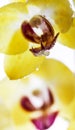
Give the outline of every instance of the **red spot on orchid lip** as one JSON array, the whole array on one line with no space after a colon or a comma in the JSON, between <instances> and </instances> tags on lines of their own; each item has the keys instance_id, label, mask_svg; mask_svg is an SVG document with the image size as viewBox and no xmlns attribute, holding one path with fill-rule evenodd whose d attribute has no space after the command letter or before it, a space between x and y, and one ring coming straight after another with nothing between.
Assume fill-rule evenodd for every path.
<instances>
[{"instance_id":1,"label":"red spot on orchid lip","mask_svg":"<svg viewBox=\"0 0 75 130\"><path fill-rule=\"evenodd\" d=\"M21 100L21 104L22 108L26 110L31 112L36 110L36 109L32 104L28 97L23 97Z\"/></svg>"},{"instance_id":2,"label":"red spot on orchid lip","mask_svg":"<svg viewBox=\"0 0 75 130\"><path fill-rule=\"evenodd\" d=\"M51 127L55 120L58 114L58 111L52 113L51 114L40 117L36 119L33 119L31 120L34 125L35 125L37 129L42 130L49 129L47 128Z\"/></svg>"}]
</instances>

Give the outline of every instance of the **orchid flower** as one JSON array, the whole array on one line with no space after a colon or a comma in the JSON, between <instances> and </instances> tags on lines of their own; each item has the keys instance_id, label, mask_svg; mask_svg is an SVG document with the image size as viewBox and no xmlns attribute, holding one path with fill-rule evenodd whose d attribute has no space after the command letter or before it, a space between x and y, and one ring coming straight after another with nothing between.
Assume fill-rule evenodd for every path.
<instances>
[{"instance_id":1,"label":"orchid flower","mask_svg":"<svg viewBox=\"0 0 75 130\"><path fill-rule=\"evenodd\" d=\"M68 48L75 49L75 9L74 5L75 1L73 0L72 3L68 0L60 1L62 0L47 0L45 1L41 0L34 1L36 0L6 0L6 3L2 3L0 7L0 53L3 53L5 55L4 64L4 70L8 78L4 79L0 82L0 97L3 103L4 104L0 104L0 113L1 117L0 126L1 130L11 129L12 130L21 130L25 129L30 130L30 129L34 130L38 129L43 130L50 128L54 123L56 119L59 115L65 118L70 122L71 122L68 130L74 129L75 115L75 80L74 82L75 77L71 70L62 63L56 60L46 57L50 55L50 50L58 43L67 46ZM61 54L61 49L60 52Z\"/></svg>"},{"instance_id":2,"label":"orchid flower","mask_svg":"<svg viewBox=\"0 0 75 130\"><path fill-rule=\"evenodd\" d=\"M74 15L74 11L72 8L71 3L67 0L61 2L61 0L53 0L55 1L50 0L47 2L44 1L44 2L38 0L37 2L30 0L23 2L22 1L18 2L15 1L14 3L10 1L11 4L8 4L0 8L0 37L1 35L0 42L0 52L6 54L4 62L4 68L5 72L10 79L16 79L21 78L30 74L38 68L39 68L41 64L44 60L44 58L50 54L50 50L56 43L56 41L60 41L60 43L64 44L69 47L73 48L75 47L74 42L74 18L73 13ZM34 12L32 11L31 13L31 7L33 8ZM69 34L71 33L72 35ZM72 38L69 37L71 36ZM67 23L68 21L68 25Z\"/></svg>"},{"instance_id":3,"label":"orchid flower","mask_svg":"<svg viewBox=\"0 0 75 130\"><path fill-rule=\"evenodd\" d=\"M0 96L4 102L8 109L10 114L14 129L18 129L16 130L23 129L27 129L29 130L30 128L36 130L36 129L43 130L50 128L54 123L56 119L59 115L67 119L67 120L71 120L72 116L70 114L72 113L70 108L69 107L69 105L71 109L70 103L73 102L75 93L74 94L75 88L75 82L73 73L68 69L65 65L58 61L53 59L46 59L39 70L36 73L36 71L29 76L18 80L10 80L7 78L0 81ZM52 69L54 65L55 67L56 68ZM66 82L66 76L68 80ZM42 70L44 69L45 71ZM60 78L60 82L59 80ZM67 90L67 94L66 92Z\"/></svg>"}]
</instances>

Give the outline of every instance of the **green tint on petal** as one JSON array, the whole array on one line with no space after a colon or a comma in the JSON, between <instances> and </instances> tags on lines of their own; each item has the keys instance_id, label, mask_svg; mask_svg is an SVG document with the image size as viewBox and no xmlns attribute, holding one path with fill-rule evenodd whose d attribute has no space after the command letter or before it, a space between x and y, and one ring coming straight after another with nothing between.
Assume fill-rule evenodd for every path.
<instances>
[{"instance_id":1,"label":"green tint on petal","mask_svg":"<svg viewBox=\"0 0 75 130\"><path fill-rule=\"evenodd\" d=\"M74 8L75 6L75 0L72 0L73 4Z\"/></svg>"},{"instance_id":2,"label":"green tint on petal","mask_svg":"<svg viewBox=\"0 0 75 130\"><path fill-rule=\"evenodd\" d=\"M65 45L66 46L67 46L74 49L75 47L75 18L73 18L73 22L69 30L65 33L61 33L58 38L59 42Z\"/></svg>"},{"instance_id":3,"label":"green tint on petal","mask_svg":"<svg viewBox=\"0 0 75 130\"><path fill-rule=\"evenodd\" d=\"M31 5L34 5L40 8L43 14L44 15L45 15L44 12L46 12L49 17L50 15L50 18L54 21L54 25L56 29L60 32L66 32L69 28L71 26L72 20L73 11L72 10L70 4L68 0L61 0L63 1L59 0L45 0L47 1L43 0L45 1L41 0L42 1L38 0L34 1L36 0L30 0L27 2Z\"/></svg>"},{"instance_id":4,"label":"green tint on petal","mask_svg":"<svg viewBox=\"0 0 75 130\"><path fill-rule=\"evenodd\" d=\"M20 30L21 25L23 21L27 19L27 15L28 11L26 5L23 3L12 3L14 4L10 4L5 6L1 8L0 9L0 52L10 54L15 54L23 52L26 50L27 50L28 43L25 39L24 41L24 38L21 33L21 31L18 32L18 30ZM16 30L18 34L17 36L15 36L16 34ZM13 44L12 46L12 42L13 40ZM14 41L13 39L14 36ZM21 41L20 39L21 36Z\"/></svg>"},{"instance_id":5,"label":"green tint on petal","mask_svg":"<svg viewBox=\"0 0 75 130\"><path fill-rule=\"evenodd\" d=\"M10 79L16 79L21 78L28 75L37 69L43 61L44 60L44 56L38 56L38 57L33 55L30 51L27 51L23 53L18 55L7 56L5 57L4 68L6 73Z\"/></svg>"}]
</instances>

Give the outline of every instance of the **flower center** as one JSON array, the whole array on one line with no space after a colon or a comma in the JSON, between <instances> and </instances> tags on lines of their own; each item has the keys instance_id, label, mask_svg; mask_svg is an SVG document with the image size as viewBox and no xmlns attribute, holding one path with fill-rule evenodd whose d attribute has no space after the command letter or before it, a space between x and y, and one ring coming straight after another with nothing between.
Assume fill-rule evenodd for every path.
<instances>
[{"instance_id":1,"label":"flower center","mask_svg":"<svg viewBox=\"0 0 75 130\"><path fill-rule=\"evenodd\" d=\"M50 22L44 17L40 15L37 15L33 17L29 22L27 21L25 21L23 22L21 27L22 31L23 34L25 38L26 38L30 41L37 44L40 44L40 46L41 47L33 48L34 47L30 48L30 50L35 56L43 55L47 55L45 56L49 55L49 51L54 45L59 34L58 32L54 37L54 30ZM38 28L40 28L42 32L42 34L40 36L38 35L37 34L34 30L34 28L40 29Z\"/></svg>"}]
</instances>

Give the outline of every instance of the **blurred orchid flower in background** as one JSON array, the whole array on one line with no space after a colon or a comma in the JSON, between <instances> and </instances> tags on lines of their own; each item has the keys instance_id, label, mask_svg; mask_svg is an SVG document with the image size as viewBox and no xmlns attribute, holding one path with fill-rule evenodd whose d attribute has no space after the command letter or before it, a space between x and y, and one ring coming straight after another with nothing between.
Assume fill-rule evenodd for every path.
<instances>
[{"instance_id":1,"label":"blurred orchid flower in background","mask_svg":"<svg viewBox=\"0 0 75 130\"><path fill-rule=\"evenodd\" d=\"M3 130L9 129L14 130L20 130L27 129L37 130L35 129L43 130L51 128L58 116L60 116L67 120L70 124L68 130L74 129L75 115L75 80L74 82L75 77L73 72L63 63L57 60L50 58L50 50L53 50L54 46L56 46L57 42L61 43L65 49L65 46L73 51L75 48L75 39L74 35L75 31L75 18L74 1L70 2L69 0L60 1L62 0L49 0L45 1L41 0L42 1L26 0L28 1L22 0L6 0L3 2L1 2L0 6L0 53L4 53L4 69L6 76L8 77L0 81L0 96L2 103L0 103L0 108L1 118L0 129ZM61 54L61 48L60 51Z\"/></svg>"}]
</instances>

